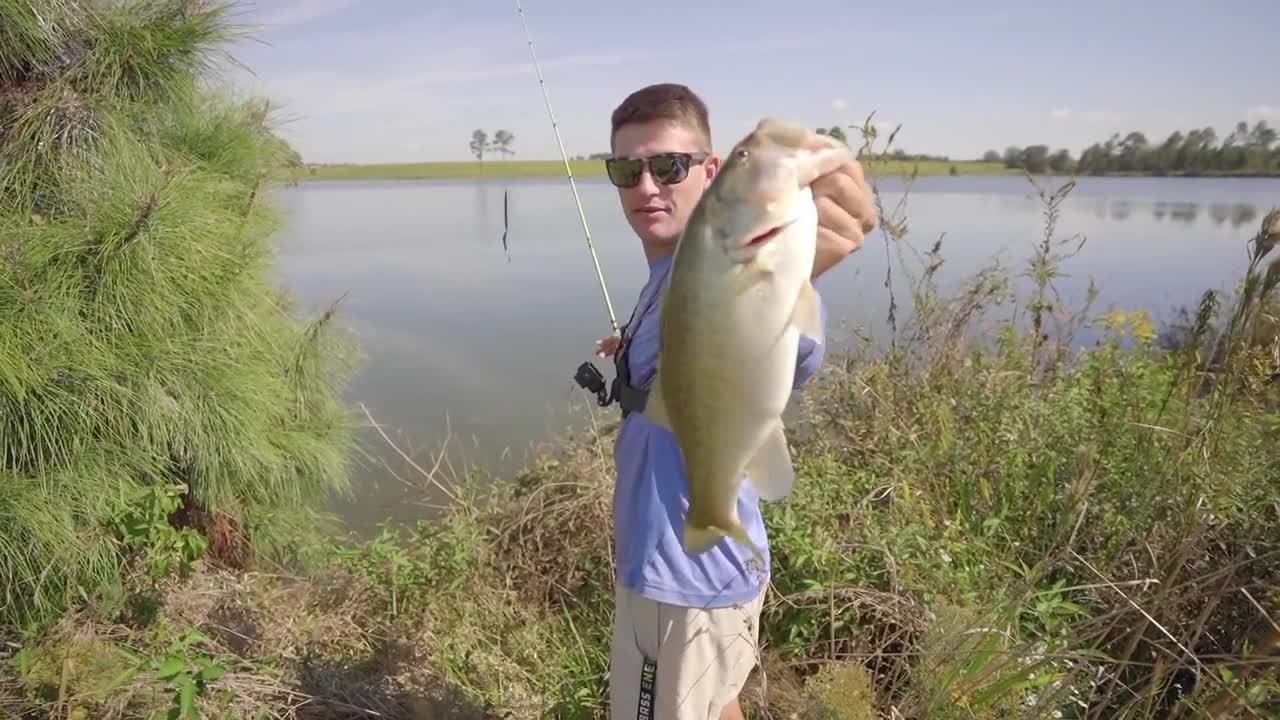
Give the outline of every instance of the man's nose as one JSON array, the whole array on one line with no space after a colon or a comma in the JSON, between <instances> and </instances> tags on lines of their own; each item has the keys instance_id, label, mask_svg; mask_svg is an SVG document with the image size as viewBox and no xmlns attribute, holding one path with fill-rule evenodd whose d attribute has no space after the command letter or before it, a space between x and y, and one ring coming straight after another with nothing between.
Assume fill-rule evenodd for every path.
<instances>
[{"instance_id":1,"label":"man's nose","mask_svg":"<svg viewBox=\"0 0 1280 720\"><path fill-rule=\"evenodd\" d=\"M642 168L636 190L648 194L656 194L659 190L659 185L647 166Z\"/></svg>"}]
</instances>

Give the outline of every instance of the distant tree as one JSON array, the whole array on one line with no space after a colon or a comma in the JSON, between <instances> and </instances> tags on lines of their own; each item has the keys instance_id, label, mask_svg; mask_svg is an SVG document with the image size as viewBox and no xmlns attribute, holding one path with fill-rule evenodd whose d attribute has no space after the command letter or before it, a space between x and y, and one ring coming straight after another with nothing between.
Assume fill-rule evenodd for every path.
<instances>
[{"instance_id":1,"label":"distant tree","mask_svg":"<svg viewBox=\"0 0 1280 720\"><path fill-rule=\"evenodd\" d=\"M1027 172L1038 174L1046 172L1048 166L1049 148L1045 145L1033 145L1023 149L1021 157L1021 165Z\"/></svg>"},{"instance_id":2,"label":"distant tree","mask_svg":"<svg viewBox=\"0 0 1280 720\"><path fill-rule=\"evenodd\" d=\"M1251 126L1246 122L1237 122L1219 143L1217 130L1207 127L1172 132L1163 142L1152 143L1143 132L1113 133L1103 142L1095 142L1082 151L1074 169L1079 173L1097 175L1120 172L1137 172L1158 175L1180 174L1189 175L1242 172L1272 175L1280 174L1280 149L1278 132L1260 119ZM1010 146L1001 157L1009 168L1025 168L1032 172L1044 172L1043 168L1060 173L1073 166L1069 152L1061 149L1049 156L1044 145L1024 147ZM983 155L984 160L993 159L994 150Z\"/></svg>"},{"instance_id":3,"label":"distant tree","mask_svg":"<svg viewBox=\"0 0 1280 720\"><path fill-rule=\"evenodd\" d=\"M995 150L988 150L982 155L982 162L993 163L1001 162L1002 158L1001 154Z\"/></svg>"},{"instance_id":4,"label":"distant tree","mask_svg":"<svg viewBox=\"0 0 1280 720\"><path fill-rule=\"evenodd\" d=\"M1236 126L1233 132L1224 140L1224 144L1244 146L1250 144L1251 134L1248 125L1245 121L1239 121ZM1265 123L1264 120L1259 122Z\"/></svg>"},{"instance_id":5,"label":"distant tree","mask_svg":"<svg viewBox=\"0 0 1280 720\"><path fill-rule=\"evenodd\" d=\"M832 137L847 145L848 145L848 139L842 127L836 125L829 128L817 127L815 132L820 135L827 135Z\"/></svg>"},{"instance_id":6,"label":"distant tree","mask_svg":"<svg viewBox=\"0 0 1280 720\"><path fill-rule=\"evenodd\" d=\"M1048 162L1050 170L1056 173L1065 173L1070 171L1072 163L1072 159L1067 149L1059 149L1050 157Z\"/></svg>"},{"instance_id":7,"label":"distant tree","mask_svg":"<svg viewBox=\"0 0 1280 720\"><path fill-rule=\"evenodd\" d=\"M1144 169L1140 158L1147 153L1149 144L1144 134L1136 131L1128 133L1119 144L1119 155L1115 168L1122 172L1131 172Z\"/></svg>"},{"instance_id":8,"label":"distant tree","mask_svg":"<svg viewBox=\"0 0 1280 720\"><path fill-rule=\"evenodd\" d=\"M488 146L488 135L483 129L474 129L470 144L470 149L472 153L479 161L483 161L484 153Z\"/></svg>"},{"instance_id":9,"label":"distant tree","mask_svg":"<svg viewBox=\"0 0 1280 720\"><path fill-rule=\"evenodd\" d=\"M510 147L514 140L513 134L504 129L498 129L494 134L492 142L490 144L490 149L504 156L508 157L516 152Z\"/></svg>"},{"instance_id":10,"label":"distant tree","mask_svg":"<svg viewBox=\"0 0 1280 720\"><path fill-rule=\"evenodd\" d=\"M1265 150L1269 150L1271 145L1277 141L1277 130L1268 126L1266 120L1258 120L1250 134L1250 144L1258 146Z\"/></svg>"},{"instance_id":11,"label":"distant tree","mask_svg":"<svg viewBox=\"0 0 1280 720\"><path fill-rule=\"evenodd\" d=\"M1081 155L1078 165L1078 170L1081 172L1094 175L1101 175L1105 173L1109 170L1109 157L1107 152L1101 144L1095 143L1084 150Z\"/></svg>"}]
</instances>

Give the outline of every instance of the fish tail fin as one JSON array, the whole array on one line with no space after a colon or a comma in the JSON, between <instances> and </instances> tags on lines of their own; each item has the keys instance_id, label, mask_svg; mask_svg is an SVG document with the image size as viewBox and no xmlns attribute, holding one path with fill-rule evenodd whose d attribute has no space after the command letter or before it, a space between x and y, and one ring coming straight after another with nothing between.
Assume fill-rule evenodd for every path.
<instances>
[{"instance_id":1,"label":"fish tail fin","mask_svg":"<svg viewBox=\"0 0 1280 720\"><path fill-rule=\"evenodd\" d=\"M756 561L763 567L764 561L762 552L754 543L740 524L734 521L729 528L722 528L712 525L701 527L694 526L686 520L684 526L684 536L683 543L686 553L694 555L707 551L725 537L731 538L742 546L750 549Z\"/></svg>"},{"instance_id":2,"label":"fish tail fin","mask_svg":"<svg viewBox=\"0 0 1280 720\"><path fill-rule=\"evenodd\" d=\"M750 549L757 563L762 567L764 566L764 559L763 554L747 534L744 528L739 524L735 522L732 527L727 530L725 534L743 546Z\"/></svg>"},{"instance_id":3,"label":"fish tail fin","mask_svg":"<svg viewBox=\"0 0 1280 720\"><path fill-rule=\"evenodd\" d=\"M698 527L691 524L686 520L684 526L683 546L687 554L694 555L699 554L713 547L726 534L714 526Z\"/></svg>"}]
</instances>

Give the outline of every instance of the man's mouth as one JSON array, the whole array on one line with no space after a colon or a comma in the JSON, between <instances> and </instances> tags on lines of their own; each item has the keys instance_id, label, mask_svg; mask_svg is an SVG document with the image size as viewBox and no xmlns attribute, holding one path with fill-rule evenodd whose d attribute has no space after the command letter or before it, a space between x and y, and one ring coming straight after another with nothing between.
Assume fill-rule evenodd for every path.
<instances>
[{"instance_id":1,"label":"man's mouth","mask_svg":"<svg viewBox=\"0 0 1280 720\"><path fill-rule=\"evenodd\" d=\"M638 214L651 216L659 214L663 214L667 212L666 208L659 206L647 206L638 208L633 211Z\"/></svg>"}]
</instances>

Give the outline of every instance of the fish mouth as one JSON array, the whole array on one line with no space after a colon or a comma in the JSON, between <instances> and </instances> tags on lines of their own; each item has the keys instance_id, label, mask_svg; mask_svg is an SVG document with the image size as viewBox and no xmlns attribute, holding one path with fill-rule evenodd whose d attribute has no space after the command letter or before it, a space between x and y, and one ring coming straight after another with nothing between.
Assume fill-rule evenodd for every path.
<instances>
[{"instance_id":1,"label":"fish mouth","mask_svg":"<svg viewBox=\"0 0 1280 720\"><path fill-rule=\"evenodd\" d=\"M756 249L766 244L778 236L788 227L795 222L795 219L791 219L774 226L748 240L743 247L750 249Z\"/></svg>"},{"instance_id":2,"label":"fish mouth","mask_svg":"<svg viewBox=\"0 0 1280 720\"><path fill-rule=\"evenodd\" d=\"M780 225L772 228L763 233L752 238L744 245L748 248L755 248L763 245L768 242L781 233L784 226Z\"/></svg>"}]
</instances>

